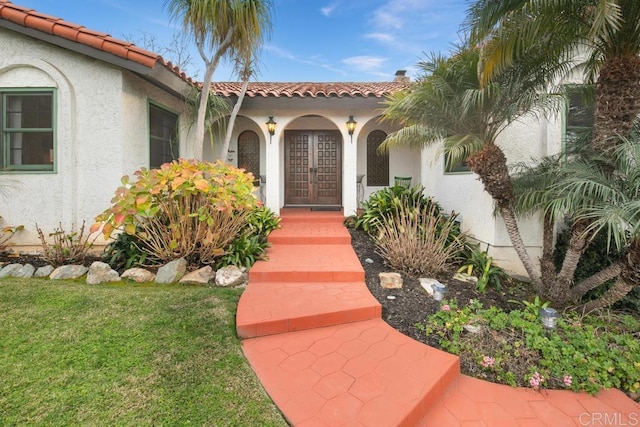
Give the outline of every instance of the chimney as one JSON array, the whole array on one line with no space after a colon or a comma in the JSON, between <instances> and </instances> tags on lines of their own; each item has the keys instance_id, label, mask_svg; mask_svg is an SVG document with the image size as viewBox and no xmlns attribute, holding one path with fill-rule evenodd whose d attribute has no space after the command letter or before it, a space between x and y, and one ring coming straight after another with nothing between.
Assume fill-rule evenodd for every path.
<instances>
[{"instance_id":1,"label":"chimney","mask_svg":"<svg viewBox=\"0 0 640 427\"><path fill-rule=\"evenodd\" d=\"M410 77L406 75L407 70L397 70L394 77L393 82L404 83L409 83L410 81Z\"/></svg>"}]
</instances>

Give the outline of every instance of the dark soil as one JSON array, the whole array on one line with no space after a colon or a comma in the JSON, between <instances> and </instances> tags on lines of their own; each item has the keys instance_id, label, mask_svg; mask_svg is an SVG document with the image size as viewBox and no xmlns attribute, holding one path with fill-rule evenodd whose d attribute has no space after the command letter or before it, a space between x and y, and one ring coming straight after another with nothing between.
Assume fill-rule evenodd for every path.
<instances>
[{"instance_id":1,"label":"dark soil","mask_svg":"<svg viewBox=\"0 0 640 427\"><path fill-rule=\"evenodd\" d=\"M14 263L23 264L31 264L36 268L48 265L49 263L43 259L40 255L15 253L11 252L4 252L0 251L0 268L6 265ZM76 263L89 267L95 261L103 261L99 256L86 256L83 261Z\"/></svg>"},{"instance_id":2,"label":"dark soil","mask_svg":"<svg viewBox=\"0 0 640 427\"><path fill-rule=\"evenodd\" d=\"M415 323L424 322L427 317L438 310L439 304L420 286L418 278L407 275L388 266L381 256L377 254L375 245L368 235L362 230L350 229L353 247L365 271L366 283L370 291L382 306L382 317L389 325L406 335L420 342L433 346L438 347L437 339L427 336L415 327ZM454 269L449 272L434 277L447 286L446 299L456 299L459 307L465 307L471 299L481 301L484 307L494 306L509 311L518 306L507 301L511 300L520 301L525 299L529 296L520 282L505 283L502 293L489 288L484 295L476 291L473 284L453 279ZM401 289L385 289L380 286L378 276L379 272L400 272L404 281ZM369 258L373 263L365 262ZM396 299L388 299L391 295Z\"/></svg>"}]
</instances>

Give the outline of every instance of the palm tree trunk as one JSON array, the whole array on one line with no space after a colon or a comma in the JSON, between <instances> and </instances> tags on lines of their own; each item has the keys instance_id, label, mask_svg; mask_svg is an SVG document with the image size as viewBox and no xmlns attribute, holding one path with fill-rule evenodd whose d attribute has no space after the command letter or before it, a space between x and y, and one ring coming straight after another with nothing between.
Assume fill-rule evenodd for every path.
<instances>
[{"instance_id":1,"label":"palm tree trunk","mask_svg":"<svg viewBox=\"0 0 640 427\"><path fill-rule=\"evenodd\" d=\"M556 272L555 265L553 261L554 226L553 218L546 213L543 218L543 233L542 256L540 260L540 264L541 278L544 286L547 290L555 280L556 276Z\"/></svg>"},{"instance_id":2,"label":"palm tree trunk","mask_svg":"<svg viewBox=\"0 0 640 427\"><path fill-rule=\"evenodd\" d=\"M499 207L499 210L511 242L527 273L532 282L537 293L541 293L543 289L543 286L541 278L528 252L520 234L515 215L511 206Z\"/></svg>"},{"instance_id":3,"label":"palm tree trunk","mask_svg":"<svg viewBox=\"0 0 640 427\"><path fill-rule=\"evenodd\" d=\"M227 162L227 153L229 149L235 121L240 109L249 84L249 76L246 76L242 84L241 91L235 104L232 110L229 120L227 124L227 128L224 141L221 150L219 159L223 161Z\"/></svg>"},{"instance_id":4,"label":"palm tree trunk","mask_svg":"<svg viewBox=\"0 0 640 427\"><path fill-rule=\"evenodd\" d=\"M571 301L577 301L583 297L586 293L604 283L616 277L621 273L623 265L621 262L613 264L584 280L571 289Z\"/></svg>"},{"instance_id":5,"label":"palm tree trunk","mask_svg":"<svg viewBox=\"0 0 640 427\"><path fill-rule=\"evenodd\" d=\"M627 252L626 257L622 264L622 269L618 279L612 287L599 298L583 305L581 309L586 312L609 306L620 300L625 296L636 286L640 286L640 239L634 239L629 246Z\"/></svg>"},{"instance_id":6,"label":"palm tree trunk","mask_svg":"<svg viewBox=\"0 0 640 427\"><path fill-rule=\"evenodd\" d=\"M603 152L617 145L618 136L626 136L631 129L635 119L640 113L640 56L633 54L622 56L615 56L606 60L600 68L600 73L596 85L596 105L593 140L592 145L595 150Z\"/></svg>"},{"instance_id":7,"label":"palm tree trunk","mask_svg":"<svg viewBox=\"0 0 640 427\"><path fill-rule=\"evenodd\" d=\"M486 190L492 197L497 205L513 247L522 263L537 292L540 293L543 287L540 275L527 251L521 236L513 209L512 202L514 198L512 182L509 174L505 155L499 147L493 144L486 144L483 149L468 158L467 161L472 170L478 175Z\"/></svg>"},{"instance_id":8,"label":"palm tree trunk","mask_svg":"<svg viewBox=\"0 0 640 427\"><path fill-rule=\"evenodd\" d=\"M551 288L549 288L545 296L552 300L559 306L563 306L576 300L572 298L571 287L576 269L582 255L588 245L586 240L583 235L583 231L586 226L585 222L577 222L573 224L570 239L568 243L567 250L564 257L562 266L553 283Z\"/></svg>"}]
</instances>

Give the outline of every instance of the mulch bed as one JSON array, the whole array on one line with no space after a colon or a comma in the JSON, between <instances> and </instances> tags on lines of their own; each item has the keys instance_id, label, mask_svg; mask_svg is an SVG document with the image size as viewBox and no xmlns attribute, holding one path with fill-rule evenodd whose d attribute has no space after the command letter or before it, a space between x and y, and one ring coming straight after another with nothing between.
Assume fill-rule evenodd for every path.
<instances>
[{"instance_id":1,"label":"mulch bed","mask_svg":"<svg viewBox=\"0 0 640 427\"><path fill-rule=\"evenodd\" d=\"M376 246L368 235L363 230L349 229L352 239L352 245L364 269L366 283L370 291L382 306L382 317L389 325L406 335L420 342L433 346L438 347L437 338L427 336L415 327L415 323L424 322L427 317L437 311L439 307L438 303L421 287L417 277L409 276L388 266L383 259L376 251ZM454 270L434 277L448 286L445 298L449 299L456 298L459 307L465 307L471 299L481 301L484 307L494 306L508 311L518 307L507 301L512 300L520 301L526 299L529 295L519 282L513 282L505 284L502 293L489 288L484 295L476 291L473 284L453 279ZM385 289L381 287L378 276L379 272L397 272L401 274L403 279L403 285L401 289ZM365 262L368 257L373 263ZM388 299L389 295L396 299Z\"/></svg>"}]
</instances>

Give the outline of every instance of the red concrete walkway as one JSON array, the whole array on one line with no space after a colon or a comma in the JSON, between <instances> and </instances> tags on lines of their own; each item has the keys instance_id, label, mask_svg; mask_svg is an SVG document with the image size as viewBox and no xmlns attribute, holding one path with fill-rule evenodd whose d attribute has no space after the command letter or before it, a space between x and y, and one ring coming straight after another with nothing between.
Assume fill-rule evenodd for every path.
<instances>
[{"instance_id":1,"label":"red concrete walkway","mask_svg":"<svg viewBox=\"0 0 640 427\"><path fill-rule=\"evenodd\" d=\"M381 320L381 307L367 289L362 268L351 247L349 234L342 224L344 218L340 212L311 212L307 210L282 210L282 227L268 238L273 245L268 251L269 261L257 263L250 271L250 281L237 306L237 329L245 354L266 390L291 424L298 426L585 426L640 425L640 406L615 389L603 392L596 397L564 391L535 391L494 384L460 375L458 358L415 341L397 332Z\"/></svg>"}]
</instances>

